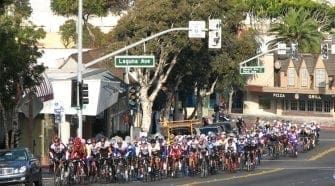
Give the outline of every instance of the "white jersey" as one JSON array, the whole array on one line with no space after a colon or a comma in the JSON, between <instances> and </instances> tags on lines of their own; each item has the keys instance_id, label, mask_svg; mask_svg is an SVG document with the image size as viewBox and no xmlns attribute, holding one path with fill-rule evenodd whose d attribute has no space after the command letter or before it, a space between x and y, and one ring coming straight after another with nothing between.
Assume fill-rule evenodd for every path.
<instances>
[{"instance_id":1,"label":"white jersey","mask_svg":"<svg viewBox=\"0 0 335 186\"><path fill-rule=\"evenodd\" d=\"M141 154L142 155L146 155L144 156L148 155L151 156L151 145L148 143L143 143L145 144L141 144L138 146L137 155Z\"/></svg>"},{"instance_id":2,"label":"white jersey","mask_svg":"<svg viewBox=\"0 0 335 186\"><path fill-rule=\"evenodd\" d=\"M197 149L197 148L199 144L198 140L192 140L188 142L188 145L193 149Z\"/></svg>"},{"instance_id":3,"label":"white jersey","mask_svg":"<svg viewBox=\"0 0 335 186\"><path fill-rule=\"evenodd\" d=\"M234 143L229 143L231 144L227 143L227 145L225 147L225 151L226 153L230 150L234 153L238 152L237 151L236 143L232 142Z\"/></svg>"}]
</instances>

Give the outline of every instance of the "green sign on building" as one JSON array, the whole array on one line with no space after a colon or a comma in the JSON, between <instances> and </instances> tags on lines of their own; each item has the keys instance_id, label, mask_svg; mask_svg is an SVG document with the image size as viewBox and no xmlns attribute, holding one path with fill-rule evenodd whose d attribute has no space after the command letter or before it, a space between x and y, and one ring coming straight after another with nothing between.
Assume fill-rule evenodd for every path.
<instances>
[{"instance_id":1,"label":"green sign on building","mask_svg":"<svg viewBox=\"0 0 335 186\"><path fill-rule=\"evenodd\" d=\"M144 55L142 56L115 56L115 67L121 67L119 68L126 67L143 67L147 68L150 67L154 67L155 63L155 57L151 55Z\"/></svg>"}]
</instances>

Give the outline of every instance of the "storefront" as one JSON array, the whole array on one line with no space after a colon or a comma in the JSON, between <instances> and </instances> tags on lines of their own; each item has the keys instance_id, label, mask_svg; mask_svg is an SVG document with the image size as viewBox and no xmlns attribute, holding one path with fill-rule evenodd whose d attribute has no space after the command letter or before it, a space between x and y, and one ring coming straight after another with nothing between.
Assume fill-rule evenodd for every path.
<instances>
[{"instance_id":1,"label":"storefront","mask_svg":"<svg viewBox=\"0 0 335 186\"><path fill-rule=\"evenodd\" d=\"M319 94L312 94L290 93L278 93L274 92L272 93L264 93L259 95L258 102L260 109L268 109L268 110L272 108L275 112L275 114L286 115L315 115L332 116L334 111L334 103L333 99L331 95Z\"/></svg>"}]
</instances>

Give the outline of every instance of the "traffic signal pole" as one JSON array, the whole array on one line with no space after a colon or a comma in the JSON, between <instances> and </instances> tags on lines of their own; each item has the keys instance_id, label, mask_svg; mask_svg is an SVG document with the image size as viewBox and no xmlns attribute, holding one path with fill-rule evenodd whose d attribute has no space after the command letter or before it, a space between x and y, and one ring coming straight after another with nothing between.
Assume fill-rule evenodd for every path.
<instances>
[{"instance_id":1,"label":"traffic signal pole","mask_svg":"<svg viewBox=\"0 0 335 186\"><path fill-rule=\"evenodd\" d=\"M130 49L146 42L150 40L160 36L166 34L170 32L179 31L189 31L189 28L187 27L181 27L177 28L172 28L155 34L143 39L139 41L129 45L125 47L115 51L111 53L94 60L89 62L85 64L85 68L89 67L97 63L107 59L111 57L115 56Z\"/></svg>"},{"instance_id":2,"label":"traffic signal pole","mask_svg":"<svg viewBox=\"0 0 335 186\"><path fill-rule=\"evenodd\" d=\"M78 57L77 62L78 60L77 71L77 113L78 121L77 136L81 138L82 136L83 129L82 112L82 108L80 104L80 84L82 81L82 38L82 18L83 4L83 0L79 0L78 3L78 26L77 24L78 32L77 44L78 52Z\"/></svg>"}]
</instances>

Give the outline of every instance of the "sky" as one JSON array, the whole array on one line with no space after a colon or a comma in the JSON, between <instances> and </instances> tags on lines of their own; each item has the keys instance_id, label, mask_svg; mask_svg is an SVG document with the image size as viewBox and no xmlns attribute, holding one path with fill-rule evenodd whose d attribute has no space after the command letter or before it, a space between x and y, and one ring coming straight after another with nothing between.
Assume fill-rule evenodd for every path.
<instances>
[{"instance_id":1,"label":"sky","mask_svg":"<svg viewBox=\"0 0 335 186\"><path fill-rule=\"evenodd\" d=\"M68 18L60 16L57 16L52 13L50 6L50 1L52 0L30 0L31 6L33 10L30 20L36 25L44 28L46 32L58 32L59 30L59 26L63 24ZM105 18L99 18L97 17L89 20L90 23L96 26L99 26L103 32L107 32L114 27L117 23L118 18L114 16L110 16Z\"/></svg>"}]
</instances>

